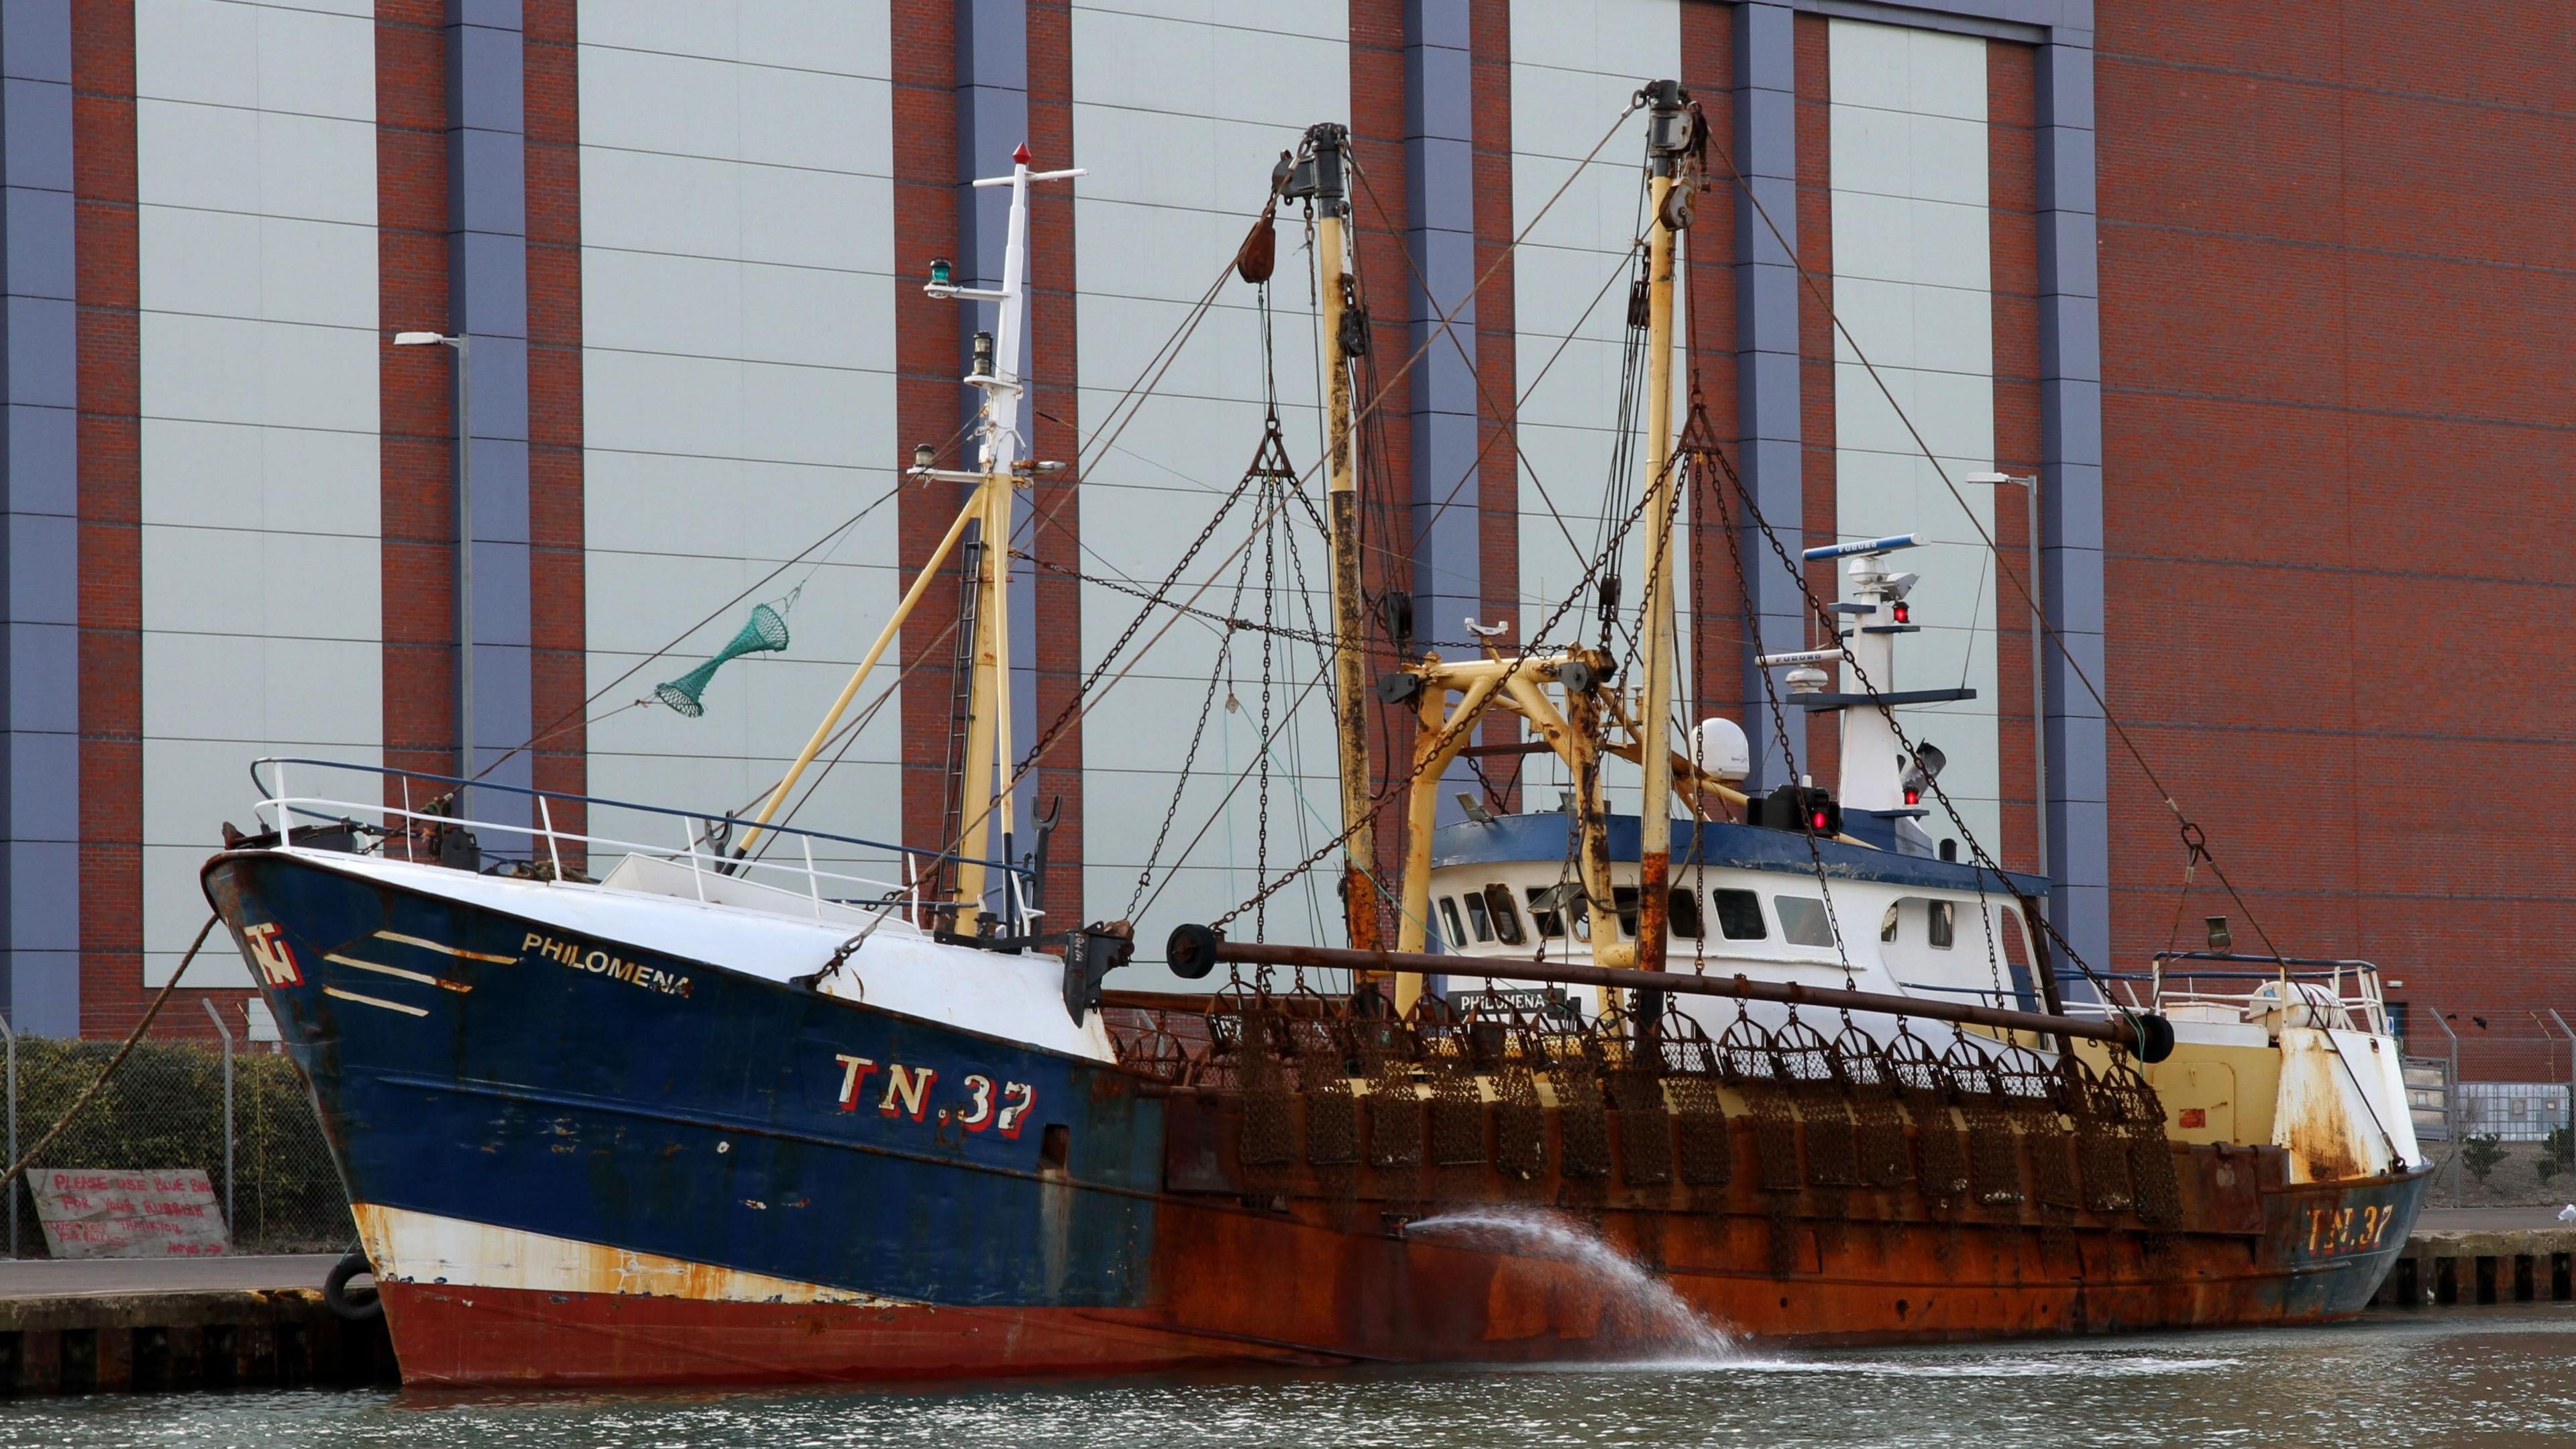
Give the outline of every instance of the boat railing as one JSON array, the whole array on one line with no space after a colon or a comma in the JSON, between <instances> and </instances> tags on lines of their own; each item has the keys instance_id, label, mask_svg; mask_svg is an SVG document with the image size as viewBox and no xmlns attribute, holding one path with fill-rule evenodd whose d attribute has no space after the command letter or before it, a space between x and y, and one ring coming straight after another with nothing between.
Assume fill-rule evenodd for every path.
<instances>
[{"instance_id":1,"label":"boat railing","mask_svg":"<svg viewBox=\"0 0 2576 1449\"><path fill-rule=\"evenodd\" d=\"M2100 973L2100 978L2119 992L2121 1006L2155 1012L2175 1021L2263 1022L2279 1012L2306 1019L2290 1021L2299 1025L2325 1024L2388 1035L2387 1011L2378 967L2366 959L2286 957L2211 951L2157 952L2148 971ZM2087 1009L2070 1001L2071 1012Z\"/></svg>"},{"instance_id":2,"label":"boat railing","mask_svg":"<svg viewBox=\"0 0 2576 1449\"><path fill-rule=\"evenodd\" d=\"M463 829L482 842L494 833L524 846L523 858L496 846L492 853L520 875L553 882L580 881L591 863L606 855L658 862L687 874L688 888L698 901L776 907L775 899L749 900L726 883L743 882L804 897L818 921L827 907L900 908L904 920L925 926L953 908L932 898L943 867L972 862L963 856L786 825L765 826L758 851L746 852L728 842L749 823L728 812L706 812L399 768L302 757L261 757L250 764L262 819L290 849L302 834L318 841L353 823L380 833L384 854L422 864L440 864L435 843L448 831ZM649 842L596 833L586 828L593 808L624 811L670 823L672 838ZM294 790L314 771L376 776L385 798L365 800ZM825 863L854 850L889 856L900 863L904 879L896 881L830 869ZM1022 919L1035 914L1029 907L1029 867L986 859ZM517 819L463 805L478 796L510 796L526 802L527 818ZM558 806L579 817L585 829L558 818Z\"/></svg>"}]
</instances>

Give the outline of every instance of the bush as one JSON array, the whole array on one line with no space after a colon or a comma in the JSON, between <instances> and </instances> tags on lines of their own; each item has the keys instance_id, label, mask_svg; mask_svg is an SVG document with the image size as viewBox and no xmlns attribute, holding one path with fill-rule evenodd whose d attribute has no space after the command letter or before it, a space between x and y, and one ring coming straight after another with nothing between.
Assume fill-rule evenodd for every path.
<instances>
[{"instance_id":1,"label":"bush","mask_svg":"<svg viewBox=\"0 0 2576 1449\"><path fill-rule=\"evenodd\" d=\"M2467 1136L2464 1140L2461 1155L2465 1168L2482 1184L2486 1182L2491 1172L2507 1156L2499 1135L2490 1133Z\"/></svg>"},{"instance_id":2,"label":"bush","mask_svg":"<svg viewBox=\"0 0 2576 1449\"><path fill-rule=\"evenodd\" d=\"M234 1066L233 1246L237 1253L331 1251L350 1245L356 1236L343 1185L328 1151L309 1092L290 1058L274 1053L236 1053ZM218 1203L226 1199L222 1052L210 1045L146 1040L35 1166L128 1169L196 1168L210 1175ZM58 1120L114 1054L118 1043L21 1037L17 1043L18 1121L22 1151ZM20 1217L19 1254L40 1255L44 1248L31 1197L23 1184L16 1187Z\"/></svg>"},{"instance_id":3,"label":"bush","mask_svg":"<svg viewBox=\"0 0 2576 1449\"><path fill-rule=\"evenodd\" d=\"M2548 1183L2576 1162L2576 1144L2571 1144L2571 1128L2561 1126L2548 1134L2534 1163L2536 1173L2541 1183Z\"/></svg>"}]
</instances>

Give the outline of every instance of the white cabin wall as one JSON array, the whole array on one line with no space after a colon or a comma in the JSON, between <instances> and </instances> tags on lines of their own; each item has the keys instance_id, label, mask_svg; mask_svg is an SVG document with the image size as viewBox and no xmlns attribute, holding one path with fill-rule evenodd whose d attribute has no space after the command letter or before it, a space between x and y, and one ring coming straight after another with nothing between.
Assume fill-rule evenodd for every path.
<instances>
[{"instance_id":1,"label":"white cabin wall","mask_svg":"<svg viewBox=\"0 0 2576 1449\"><path fill-rule=\"evenodd\" d=\"M1350 61L1345 7L1201 3L1074 5L1070 25L1076 157L1090 174L1074 183L1081 425L1094 434L1233 253L1263 199L1273 162L1316 121L1348 121ZM1262 435L1262 365L1253 289L1228 273L1216 305L1112 448L1085 452L1080 519L1086 570L1152 587L1169 572L1243 473ZM1219 655L1219 633L1186 620L1144 648L1171 615L1157 613L1118 664L1129 671L1085 720L1085 919L1122 917L1171 800ZM1231 675L1239 713L1217 700L1148 896L1155 932L1117 984L1130 989L1181 988L1159 965L1162 926L1213 918L1253 893L1260 821L1256 781L1224 800L1232 781L1258 758L1261 638L1237 634ZM1277 874L1341 830L1328 684L1290 702L1324 666L1312 647L1278 644L1268 861ZM1287 448L1319 513L1325 500L1311 268L1295 206L1283 206L1273 291L1278 389ZM1220 576L1198 607L1258 618L1265 566L1256 548L1241 606L1232 586L1252 519L1248 503L1231 514L1181 580L1180 598ZM1340 942L1337 871L1318 868L1269 902L1268 939ZM1276 564L1280 623L1329 627L1329 559L1320 537L1300 518L1297 534L1310 601L1298 603L1287 558ZM1081 633L1087 670L1139 612L1140 600L1104 584L1083 584ZM1368 279L1400 296L1401 277ZM1250 938L1250 915L1232 933Z\"/></svg>"},{"instance_id":2,"label":"white cabin wall","mask_svg":"<svg viewBox=\"0 0 2576 1449\"><path fill-rule=\"evenodd\" d=\"M889 616L900 594L893 501L816 555L692 631L700 617L893 488L911 442L896 430L890 16L885 0L764 0L757 4L637 5L628 0L584 0L579 9L587 639L594 714L641 697L723 648L759 601L776 604L800 582L787 651L728 663L705 692L703 718L686 719L658 703L613 714L589 727L589 784L592 794L714 811L742 807L782 773ZM899 699L889 698L795 820L797 825L875 840L900 841ZM670 820L597 809L591 829L677 847L681 830ZM854 849L838 857L881 879L898 874L890 853ZM889 656L859 694L861 707L892 685L899 666ZM611 689L612 680L685 633L685 643Z\"/></svg>"},{"instance_id":3,"label":"white cabin wall","mask_svg":"<svg viewBox=\"0 0 2576 1449\"><path fill-rule=\"evenodd\" d=\"M1675 0L1514 0L1510 16L1514 233L1545 214L1514 254L1517 427L1521 612L1515 636L1529 641L1581 579L1595 551L1610 486L1608 466L1614 443L1628 284L1622 262L1637 232L1646 117L1631 116L1569 187L1566 179L1644 82L1679 74L1682 6ZM1553 809L1570 775L1554 756L1531 756L1523 772L1527 808ZM1627 814L1638 809L1638 770L1622 760L1605 765L1611 808ZM1589 591L1545 642L1598 644ZM1632 531L1625 549L1623 608L1632 620L1644 586L1642 533ZM1676 566L1676 598L1690 598L1685 570ZM1635 477L1623 480L1632 504L1643 484ZM1643 469L1642 433L1633 472Z\"/></svg>"},{"instance_id":4,"label":"white cabin wall","mask_svg":"<svg viewBox=\"0 0 2576 1449\"><path fill-rule=\"evenodd\" d=\"M1911 599L1921 632L1897 639L1895 689L1973 688L1973 701L1903 708L1898 717L1911 737L1939 745L1949 760L1941 781L1978 840L2000 851L1995 627L1998 579L1978 529L1994 526L1993 488L1958 483L1967 514L1914 443L1903 419L1919 430L1952 480L1992 468L1995 453L1986 41L1923 30L1836 19L1830 22L1832 221L1835 307L1850 336L1836 335L1837 528L1844 540L1919 531L1929 545L1890 556L1895 569L1922 575ZM1856 341L1905 412L1901 420L1852 349ZM1936 838L1958 832L1938 810L1921 823Z\"/></svg>"},{"instance_id":5,"label":"white cabin wall","mask_svg":"<svg viewBox=\"0 0 2576 1449\"><path fill-rule=\"evenodd\" d=\"M139 320L144 984L164 982L207 912L197 874L226 819L251 827L249 761L263 755L314 755L372 765L383 757L374 6L365 0L272 4L238 0L143 0L134 13ZM236 952L208 951L189 972L194 986L249 986ZM344 774L331 784L373 799L374 781Z\"/></svg>"}]
</instances>

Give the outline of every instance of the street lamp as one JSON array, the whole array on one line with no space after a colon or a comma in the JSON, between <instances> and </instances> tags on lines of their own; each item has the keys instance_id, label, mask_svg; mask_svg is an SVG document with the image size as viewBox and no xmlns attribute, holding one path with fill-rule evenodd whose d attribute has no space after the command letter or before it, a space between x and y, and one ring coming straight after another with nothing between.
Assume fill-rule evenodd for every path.
<instances>
[{"instance_id":1,"label":"street lamp","mask_svg":"<svg viewBox=\"0 0 2576 1449\"><path fill-rule=\"evenodd\" d=\"M2028 525L2029 597L2031 608L2031 656L2033 703L2033 741L2035 786L2034 841L2041 874L2050 871L2046 815L2048 778L2045 742L2045 692L2044 669L2046 635L2041 567L2039 519L2041 496L2038 476L2011 475L1996 471L1967 474L1961 481L1972 485L2019 486L2029 494L2026 515Z\"/></svg>"},{"instance_id":2,"label":"street lamp","mask_svg":"<svg viewBox=\"0 0 2576 1449\"><path fill-rule=\"evenodd\" d=\"M445 345L455 349L457 436L457 500L456 621L458 644L457 683L458 713L458 777L467 782L473 778L473 590L471 521L469 337L430 331L400 331L392 339L398 347ZM465 785L459 784L456 802L459 814L463 813Z\"/></svg>"}]
</instances>

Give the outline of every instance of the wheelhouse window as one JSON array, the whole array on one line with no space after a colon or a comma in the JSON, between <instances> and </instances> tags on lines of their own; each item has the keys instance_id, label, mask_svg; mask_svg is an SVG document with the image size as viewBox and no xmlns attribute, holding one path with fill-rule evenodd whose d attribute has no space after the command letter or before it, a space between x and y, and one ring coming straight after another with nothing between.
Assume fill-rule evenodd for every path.
<instances>
[{"instance_id":1,"label":"wheelhouse window","mask_svg":"<svg viewBox=\"0 0 2576 1449\"><path fill-rule=\"evenodd\" d=\"M1565 886L1529 887L1526 893L1532 919L1541 936L1550 939L1562 938L1565 934L1564 902L1574 897Z\"/></svg>"},{"instance_id":2,"label":"wheelhouse window","mask_svg":"<svg viewBox=\"0 0 2576 1449\"><path fill-rule=\"evenodd\" d=\"M1689 889L1675 889L1669 895L1669 918L1671 935L1677 939L1698 939L1703 931L1703 924L1697 894Z\"/></svg>"},{"instance_id":3,"label":"wheelhouse window","mask_svg":"<svg viewBox=\"0 0 2576 1449\"><path fill-rule=\"evenodd\" d=\"M1613 905L1619 922L1622 938L1634 938L1637 929L1640 893L1639 888L1630 886L1613 887Z\"/></svg>"},{"instance_id":4,"label":"wheelhouse window","mask_svg":"<svg viewBox=\"0 0 2576 1449\"><path fill-rule=\"evenodd\" d=\"M1900 917L1900 906L1892 902L1884 912L1880 926L1879 938L1882 943L1891 943L1897 940Z\"/></svg>"},{"instance_id":5,"label":"wheelhouse window","mask_svg":"<svg viewBox=\"0 0 2576 1449\"><path fill-rule=\"evenodd\" d=\"M1944 900L1931 900L1926 902L1928 919L1927 930L1929 945L1935 949L1952 949L1955 942L1955 903Z\"/></svg>"},{"instance_id":6,"label":"wheelhouse window","mask_svg":"<svg viewBox=\"0 0 2576 1449\"><path fill-rule=\"evenodd\" d=\"M1453 950L1464 944L1467 939L1463 930L1457 902L1454 897L1442 897L1439 901L1439 908L1445 930L1445 940Z\"/></svg>"},{"instance_id":7,"label":"wheelhouse window","mask_svg":"<svg viewBox=\"0 0 2576 1449\"><path fill-rule=\"evenodd\" d=\"M1765 940L1768 934L1764 917L1756 893L1747 890L1721 888L1710 892L1721 936L1730 940Z\"/></svg>"},{"instance_id":8,"label":"wheelhouse window","mask_svg":"<svg viewBox=\"0 0 2576 1449\"><path fill-rule=\"evenodd\" d=\"M1474 942L1489 942L1493 940L1493 931L1484 896L1478 892L1468 892L1462 897Z\"/></svg>"},{"instance_id":9,"label":"wheelhouse window","mask_svg":"<svg viewBox=\"0 0 2576 1449\"><path fill-rule=\"evenodd\" d=\"M1480 896L1485 911L1490 917L1494 933L1503 944L1517 946L1527 940L1510 888L1506 883L1488 883Z\"/></svg>"},{"instance_id":10,"label":"wheelhouse window","mask_svg":"<svg viewBox=\"0 0 2576 1449\"><path fill-rule=\"evenodd\" d=\"M1832 947L1835 943L1829 915L1824 902L1819 898L1781 895L1774 897L1774 905L1780 917L1784 939L1792 944L1814 947Z\"/></svg>"}]
</instances>

